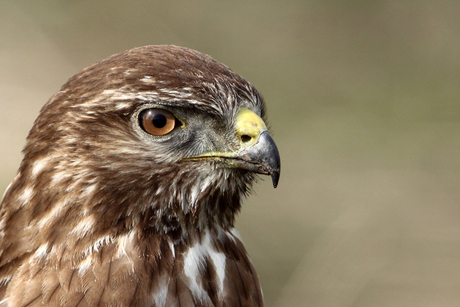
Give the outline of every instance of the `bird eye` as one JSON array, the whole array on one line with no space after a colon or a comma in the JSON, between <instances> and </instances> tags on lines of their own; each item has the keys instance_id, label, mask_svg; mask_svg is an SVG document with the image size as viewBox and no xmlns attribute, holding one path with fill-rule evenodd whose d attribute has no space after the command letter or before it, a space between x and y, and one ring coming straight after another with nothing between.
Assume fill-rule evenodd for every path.
<instances>
[{"instance_id":1,"label":"bird eye","mask_svg":"<svg viewBox=\"0 0 460 307\"><path fill-rule=\"evenodd\" d=\"M142 129L146 132L152 135L159 136L164 135L172 131L176 126L180 126L181 122L174 117L170 112L163 109L147 109L140 112L139 117L139 124Z\"/></svg>"}]
</instances>

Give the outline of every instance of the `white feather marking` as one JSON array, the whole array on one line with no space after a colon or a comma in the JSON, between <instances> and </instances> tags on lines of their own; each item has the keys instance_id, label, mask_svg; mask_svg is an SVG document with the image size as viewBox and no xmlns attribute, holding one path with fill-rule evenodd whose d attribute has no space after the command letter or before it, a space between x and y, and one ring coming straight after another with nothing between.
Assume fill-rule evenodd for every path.
<instances>
[{"instance_id":1,"label":"white feather marking","mask_svg":"<svg viewBox=\"0 0 460 307\"><path fill-rule=\"evenodd\" d=\"M76 138L72 137L68 137L63 140L68 144L74 144L79 142L80 140ZM88 116L82 116L80 117L84 117L88 118Z\"/></svg>"},{"instance_id":2,"label":"white feather marking","mask_svg":"<svg viewBox=\"0 0 460 307\"><path fill-rule=\"evenodd\" d=\"M48 156L47 158L40 159L34 162L31 174L32 179L36 178L36 177L48 164L50 160Z\"/></svg>"},{"instance_id":3,"label":"white feather marking","mask_svg":"<svg viewBox=\"0 0 460 307\"><path fill-rule=\"evenodd\" d=\"M72 229L69 234L77 234L79 239L80 239L87 235L91 230L94 226L95 222L96 222L94 216L89 215L91 216L86 216L81 218L77 226Z\"/></svg>"},{"instance_id":4,"label":"white feather marking","mask_svg":"<svg viewBox=\"0 0 460 307\"><path fill-rule=\"evenodd\" d=\"M93 184L89 186L85 188L84 188L79 196L79 198L85 198L93 193L96 188L97 188L97 184Z\"/></svg>"},{"instance_id":5,"label":"white feather marking","mask_svg":"<svg viewBox=\"0 0 460 307\"><path fill-rule=\"evenodd\" d=\"M167 296L168 290L168 278L165 277L167 276L163 276L159 282L158 280L158 287L159 291L155 293L156 292L152 293L152 299L155 303L155 306L162 307L164 307L166 303Z\"/></svg>"},{"instance_id":6,"label":"white feather marking","mask_svg":"<svg viewBox=\"0 0 460 307\"><path fill-rule=\"evenodd\" d=\"M123 147L117 148L118 153L136 154L140 153L139 152L138 150L130 148L129 146L127 146Z\"/></svg>"},{"instance_id":7,"label":"white feather marking","mask_svg":"<svg viewBox=\"0 0 460 307\"><path fill-rule=\"evenodd\" d=\"M133 98L133 94L127 94L123 93L121 89L107 89L109 90L104 90L101 94L92 99L87 99L84 103L79 105L80 107L84 106L85 107L90 107L95 104L112 104L114 100L115 101L120 100L129 100ZM85 114L91 114L91 111L87 110ZM117 106L118 109L124 108L124 106L120 105L120 107Z\"/></svg>"},{"instance_id":8,"label":"white feather marking","mask_svg":"<svg viewBox=\"0 0 460 307\"><path fill-rule=\"evenodd\" d=\"M209 296L202 286L200 277L203 270L206 258L209 258L213 263L218 276L219 288L219 298L223 293L223 283L225 276L225 255L221 253L216 252L211 241L211 235L207 229L201 243L197 243L188 250L184 260L184 272L190 281L189 286L195 298L199 300L202 304L210 303L210 299ZM199 280L201 284L197 284Z\"/></svg>"},{"instance_id":9,"label":"white feather marking","mask_svg":"<svg viewBox=\"0 0 460 307\"><path fill-rule=\"evenodd\" d=\"M88 255L92 255L95 252L99 252L99 250L103 245L107 245L114 242L115 241L112 237L107 235L108 236L104 236L95 241L91 246L83 251L84 256L87 257Z\"/></svg>"},{"instance_id":10,"label":"white feather marking","mask_svg":"<svg viewBox=\"0 0 460 307\"><path fill-rule=\"evenodd\" d=\"M193 96L193 94L189 92L184 91L180 91L167 89L159 89L158 91L166 94L175 98L189 98Z\"/></svg>"},{"instance_id":11,"label":"white feather marking","mask_svg":"<svg viewBox=\"0 0 460 307\"><path fill-rule=\"evenodd\" d=\"M38 261L44 258L48 254L48 250L49 248L48 243L41 245L35 252L31 260L35 260Z\"/></svg>"},{"instance_id":12,"label":"white feather marking","mask_svg":"<svg viewBox=\"0 0 460 307\"><path fill-rule=\"evenodd\" d=\"M77 267L78 267L78 272L79 276L82 276L85 272L85 271L91 267L92 262L92 258L93 257L89 256L82 261L81 261Z\"/></svg>"},{"instance_id":13,"label":"white feather marking","mask_svg":"<svg viewBox=\"0 0 460 307\"><path fill-rule=\"evenodd\" d=\"M121 258L119 257L127 256L126 249L125 250L127 243L127 239L128 235L125 234L125 235L120 236L118 242L118 246L116 254L116 258Z\"/></svg>"},{"instance_id":14,"label":"white feather marking","mask_svg":"<svg viewBox=\"0 0 460 307\"><path fill-rule=\"evenodd\" d=\"M170 248L172 252L173 258L175 258L175 246L173 242L172 241L168 241Z\"/></svg>"},{"instance_id":15,"label":"white feather marking","mask_svg":"<svg viewBox=\"0 0 460 307\"><path fill-rule=\"evenodd\" d=\"M68 200L69 199L65 198L60 201L60 203L56 203L52 209L45 214L38 222L39 230L42 230L45 225L47 224L51 224L53 216L54 217L60 217L60 214L67 205L68 204Z\"/></svg>"},{"instance_id":16,"label":"white feather marking","mask_svg":"<svg viewBox=\"0 0 460 307\"><path fill-rule=\"evenodd\" d=\"M66 170L58 172L57 172L53 175L51 179L52 181L52 186L57 185L61 182L70 177L71 176L69 172Z\"/></svg>"},{"instance_id":17,"label":"white feather marking","mask_svg":"<svg viewBox=\"0 0 460 307\"><path fill-rule=\"evenodd\" d=\"M163 192L164 189L163 186L159 186L156 191L155 194L156 195L158 195Z\"/></svg>"},{"instance_id":18,"label":"white feather marking","mask_svg":"<svg viewBox=\"0 0 460 307\"><path fill-rule=\"evenodd\" d=\"M120 102L119 104L118 102L115 106L115 109L118 110L119 110L131 107L132 105L132 103Z\"/></svg>"},{"instance_id":19,"label":"white feather marking","mask_svg":"<svg viewBox=\"0 0 460 307\"><path fill-rule=\"evenodd\" d=\"M126 101L127 100L131 101L134 99L145 100L150 101L155 99L160 95L156 92L143 92L135 93L116 91L112 90L113 92L109 93L113 96L110 98L115 101L120 100ZM106 92L105 90L104 93Z\"/></svg>"},{"instance_id":20,"label":"white feather marking","mask_svg":"<svg viewBox=\"0 0 460 307\"><path fill-rule=\"evenodd\" d=\"M192 188L190 199L189 205L190 203L193 206L195 204L198 197L200 193L200 188L201 184L195 184Z\"/></svg>"},{"instance_id":21,"label":"white feather marking","mask_svg":"<svg viewBox=\"0 0 460 307\"><path fill-rule=\"evenodd\" d=\"M22 206L26 205L31 199L34 194L33 191L34 191L32 187L28 186L28 187L24 189L23 193L20 195L18 199L20 200Z\"/></svg>"},{"instance_id":22,"label":"white feather marking","mask_svg":"<svg viewBox=\"0 0 460 307\"><path fill-rule=\"evenodd\" d=\"M214 180L216 180L215 175L213 175L213 172L210 172L206 177L202 178L200 178L199 182L193 185L191 189L190 200L188 203L193 205L194 204L195 204L200 194L205 191Z\"/></svg>"},{"instance_id":23,"label":"white feather marking","mask_svg":"<svg viewBox=\"0 0 460 307\"><path fill-rule=\"evenodd\" d=\"M131 231L126 234L120 236L118 242L118 246L116 254L116 258L120 258L124 256L128 257L129 258L127 251L128 250L130 245L132 246L136 233L135 231Z\"/></svg>"},{"instance_id":24,"label":"white feather marking","mask_svg":"<svg viewBox=\"0 0 460 307\"><path fill-rule=\"evenodd\" d=\"M190 280L189 286L191 291L195 298L199 300L203 304L205 299L207 301L211 299L209 297L202 287L202 285L199 285L197 281L203 268L204 264L204 259L206 252L202 245L197 243L189 249L184 260L184 273Z\"/></svg>"},{"instance_id":25,"label":"white feather marking","mask_svg":"<svg viewBox=\"0 0 460 307\"><path fill-rule=\"evenodd\" d=\"M95 252L98 252L100 247L103 245L105 245L109 244L113 242L113 238L111 236L107 235L108 236L104 236L99 239L93 244L93 248Z\"/></svg>"},{"instance_id":26,"label":"white feather marking","mask_svg":"<svg viewBox=\"0 0 460 307\"><path fill-rule=\"evenodd\" d=\"M9 275L4 277L0 280L0 286L3 286L9 283L10 280L12 279L13 275Z\"/></svg>"},{"instance_id":27,"label":"white feather marking","mask_svg":"<svg viewBox=\"0 0 460 307\"><path fill-rule=\"evenodd\" d=\"M209 250L209 255L215 267L218 279L219 292L218 295L221 299L222 293L223 295L224 284L225 274L226 258L224 254L223 253L219 253L214 250Z\"/></svg>"},{"instance_id":28,"label":"white feather marking","mask_svg":"<svg viewBox=\"0 0 460 307\"><path fill-rule=\"evenodd\" d=\"M114 95L118 93L118 91L113 89L106 89L108 90L104 90L101 94L100 96L109 97Z\"/></svg>"},{"instance_id":29,"label":"white feather marking","mask_svg":"<svg viewBox=\"0 0 460 307\"><path fill-rule=\"evenodd\" d=\"M118 241L118 246L117 251L115 255L115 259L119 259L122 258L123 262L127 264L131 265L131 270L134 274L135 270L134 262L130 255L129 251L130 251L134 248L133 245L134 236L136 235L136 231L130 231L130 232L124 235L120 236L120 237Z\"/></svg>"},{"instance_id":30,"label":"white feather marking","mask_svg":"<svg viewBox=\"0 0 460 307\"><path fill-rule=\"evenodd\" d=\"M132 68L128 69L127 69L123 72L125 75L129 75L131 73L136 72L136 69Z\"/></svg>"},{"instance_id":31,"label":"white feather marking","mask_svg":"<svg viewBox=\"0 0 460 307\"><path fill-rule=\"evenodd\" d=\"M214 176L207 176L201 183L201 187L200 192L204 192L206 189L210 184L213 180L215 180ZM212 175L212 172L211 173Z\"/></svg>"},{"instance_id":32,"label":"white feather marking","mask_svg":"<svg viewBox=\"0 0 460 307\"><path fill-rule=\"evenodd\" d=\"M153 77L152 79L152 76L144 76L144 77L140 79L140 81L145 83L150 84L156 83L156 81Z\"/></svg>"}]
</instances>

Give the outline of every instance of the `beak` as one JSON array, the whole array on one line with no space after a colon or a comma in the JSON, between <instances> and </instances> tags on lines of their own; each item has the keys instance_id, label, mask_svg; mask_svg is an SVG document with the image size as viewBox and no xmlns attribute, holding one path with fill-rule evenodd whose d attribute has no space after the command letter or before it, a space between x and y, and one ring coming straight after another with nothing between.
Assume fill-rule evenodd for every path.
<instances>
[{"instance_id":1,"label":"beak","mask_svg":"<svg viewBox=\"0 0 460 307\"><path fill-rule=\"evenodd\" d=\"M264 121L257 114L250 110L241 108L236 116L235 125L236 132L240 140L240 149L232 160L236 168L244 169L252 172L271 176L274 188L278 187L278 183L280 176L280 155L274 141L268 132Z\"/></svg>"},{"instance_id":2,"label":"beak","mask_svg":"<svg viewBox=\"0 0 460 307\"><path fill-rule=\"evenodd\" d=\"M280 156L276 145L274 141L267 131L263 131L258 137L257 141L251 146L245 148L239 152L234 162L237 167L243 169L266 175L270 175L272 180L273 186L275 188L277 187L280 175Z\"/></svg>"},{"instance_id":3,"label":"beak","mask_svg":"<svg viewBox=\"0 0 460 307\"><path fill-rule=\"evenodd\" d=\"M248 171L271 176L274 189L277 187L280 175L280 156L276 144L268 132L264 121L255 113L249 109L241 108L238 113L235 122L235 127L240 143L239 150L235 152L209 152L193 157L187 158L187 160L208 159L221 159L227 162L229 167L247 170Z\"/></svg>"},{"instance_id":4,"label":"beak","mask_svg":"<svg viewBox=\"0 0 460 307\"><path fill-rule=\"evenodd\" d=\"M261 174L270 175L272 179L273 187L277 187L280 175L280 156L276 144L268 132L264 121L255 113L248 109L243 108L238 111L235 123L235 127L240 140L240 149L233 161L236 167Z\"/></svg>"}]
</instances>

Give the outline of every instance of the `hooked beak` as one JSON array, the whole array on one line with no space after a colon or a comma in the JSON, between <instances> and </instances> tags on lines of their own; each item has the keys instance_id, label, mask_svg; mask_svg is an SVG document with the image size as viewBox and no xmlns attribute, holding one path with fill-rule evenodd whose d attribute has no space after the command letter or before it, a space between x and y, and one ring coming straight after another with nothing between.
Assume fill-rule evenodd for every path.
<instances>
[{"instance_id":1,"label":"hooked beak","mask_svg":"<svg viewBox=\"0 0 460 307\"><path fill-rule=\"evenodd\" d=\"M230 167L246 170L248 171L271 176L273 187L277 187L280 175L280 156L276 144L268 132L264 121L255 113L249 109L241 108L238 113L235 122L235 127L240 143L240 147L238 151L234 152L209 152L196 156L188 158L188 160L203 159L222 159L229 162Z\"/></svg>"},{"instance_id":2,"label":"hooked beak","mask_svg":"<svg viewBox=\"0 0 460 307\"><path fill-rule=\"evenodd\" d=\"M276 145L274 141L267 131L263 131L259 136L256 142L251 146L247 147L240 151L234 161L235 165L239 168L244 169L258 173L268 175L270 175L272 180L273 186L275 188L277 187L280 175L280 156Z\"/></svg>"}]
</instances>

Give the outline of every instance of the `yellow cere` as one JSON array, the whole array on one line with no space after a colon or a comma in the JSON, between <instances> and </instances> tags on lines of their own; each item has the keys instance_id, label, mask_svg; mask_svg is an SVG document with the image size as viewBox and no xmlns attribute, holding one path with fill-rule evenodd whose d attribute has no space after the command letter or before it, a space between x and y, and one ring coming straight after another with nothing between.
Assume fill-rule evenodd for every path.
<instances>
[{"instance_id":1,"label":"yellow cere","mask_svg":"<svg viewBox=\"0 0 460 307\"><path fill-rule=\"evenodd\" d=\"M263 131L268 130L263 120L255 113L249 109L241 108L238 113L236 119L235 126L237 133L243 141L245 147L251 146L257 141L258 137ZM244 141L244 136L249 136L251 139L247 141Z\"/></svg>"},{"instance_id":2,"label":"yellow cere","mask_svg":"<svg viewBox=\"0 0 460 307\"><path fill-rule=\"evenodd\" d=\"M250 110L245 108L241 108L238 112L237 117L235 123L235 128L240 139L241 145L240 151L255 144L259 136L263 131L267 130L265 123L256 113ZM238 154L238 152L222 152L211 151L192 157L186 159L188 160L200 159L207 158L211 159L216 158L235 158Z\"/></svg>"}]
</instances>

